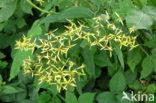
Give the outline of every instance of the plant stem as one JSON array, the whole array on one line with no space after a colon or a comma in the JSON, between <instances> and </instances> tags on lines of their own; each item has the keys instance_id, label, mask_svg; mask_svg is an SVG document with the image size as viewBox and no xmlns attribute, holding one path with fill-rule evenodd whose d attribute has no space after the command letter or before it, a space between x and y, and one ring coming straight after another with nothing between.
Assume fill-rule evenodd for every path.
<instances>
[{"instance_id":1,"label":"plant stem","mask_svg":"<svg viewBox=\"0 0 156 103\"><path fill-rule=\"evenodd\" d=\"M28 3L38 10L44 13L49 13L47 14L53 13L51 11L47 11L40 8L33 3L32 2L31 0L26 0Z\"/></svg>"},{"instance_id":2,"label":"plant stem","mask_svg":"<svg viewBox=\"0 0 156 103\"><path fill-rule=\"evenodd\" d=\"M141 49L148 57L149 55L142 46L140 46Z\"/></svg>"},{"instance_id":3,"label":"plant stem","mask_svg":"<svg viewBox=\"0 0 156 103\"><path fill-rule=\"evenodd\" d=\"M57 94L59 98L61 98L65 103L65 99L62 95L58 94Z\"/></svg>"}]
</instances>

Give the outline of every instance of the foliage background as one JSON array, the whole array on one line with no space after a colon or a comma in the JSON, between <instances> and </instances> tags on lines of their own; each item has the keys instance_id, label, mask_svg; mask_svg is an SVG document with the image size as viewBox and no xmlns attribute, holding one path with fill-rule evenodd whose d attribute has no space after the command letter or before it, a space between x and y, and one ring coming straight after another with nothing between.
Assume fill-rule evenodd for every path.
<instances>
[{"instance_id":1,"label":"foliage background","mask_svg":"<svg viewBox=\"0 0 156 103\"><path fill-rule=\"evenodd\" d=\"M91 103L121 103L120 99L121 100L122 95L122 91L130 92L132 90L136 92L141 91L144 93L156 93L156 33L156 0L50 0L44 1L43 5L40 5L38 1L32 0L33 3L43 10L39 10L26 1L31 1L29 0L0 0L0 102L21 103ZM136 25L135 33L132 34L133 36L138 35L137 41L140 45L135 50L129 51L124 48L118 53L113 52L113 56L111 59L105 51L101 52L94 48L89 50L85 45L81 45L79 50L71 55L78 59L82 59L88 66L86 70L87 76L82 77L78 83L76 88L71 87L67 91L63 91L60 93L58 93L54 85L49 85L45 83L43 85L39 86L35 80L31 75L24 75L21 67L23 59L28 57L29 53L25 52L21 52L14 49L16 41L22 38L23 34L29 37L30 35L35 36L41 35L58 28L58 33L64 30L64 25L68 25L66 18L84 22L84 24L88 25L92 18L100 15L101 16L105 15L106 9L112 18L115 18L115 12L118 12L122 18L126 27L129 28L133 25ZM121 102L124 103L132 103L126 100ZM73 8L77 5L80 8ZM45 11L50 11L50 13L46 13Z\"/></svg>"}]
</instances>

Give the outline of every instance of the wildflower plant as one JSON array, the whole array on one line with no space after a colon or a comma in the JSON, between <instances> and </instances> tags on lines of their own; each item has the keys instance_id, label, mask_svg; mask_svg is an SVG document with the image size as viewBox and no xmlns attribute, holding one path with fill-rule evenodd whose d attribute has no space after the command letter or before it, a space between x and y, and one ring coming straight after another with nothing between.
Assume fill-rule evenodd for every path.
<instances>
[{"instance_id":1,"label":"wildflower plant","mask_svg":"<svg viewBox=\"0 0 156 103\"><path fill-rule=\"evenodd\" d=\"M118 13L115 13L117 18L116 22L111 21L111 18L107 12L105 18L99 16L92 19L91 20L92 26L90 27L79 22L78 21L78 25L71 20L66 20L71 24L67 26L65 26L66 30L62 33L58 35L55 34L55 32L51 32L44 34L45 38L35 38L35 39L31 37L30 38L23 36L23 40L21 41L17 41L16 44L16 49L25 50L32 50L34 57L28 57L30 58L24 60L23 63L24 74L32 74L32 76L38 76L39 78L39 84L46 82L51 85L56 85L59 92L61 91L61 89L67 90L67 86L71 86L75 87L76 85L76 80L75 76L82 77L80 76L86 75L84 70L85 66L85 64L81 64L81 65L73 61L70 57L69 51L74 47L80 44L77 42L87 41L89 47L95 46L99 47L100 50L105 50L109 52L110 53L110 57L112 57L112 53L115 48L113 47L113 43L118 43L120 46L120 50L124 46L129 48L129 50L133 50L132 49L137 47L136 40L137 36L132 36L131 33L133 33L135 29L135 26L129 29L129 33L126 33L123 29L118 27L117 24L122 24L120 25L124 26L124 24L121 17L120 17Z\"/></svg>"}]
</instances>

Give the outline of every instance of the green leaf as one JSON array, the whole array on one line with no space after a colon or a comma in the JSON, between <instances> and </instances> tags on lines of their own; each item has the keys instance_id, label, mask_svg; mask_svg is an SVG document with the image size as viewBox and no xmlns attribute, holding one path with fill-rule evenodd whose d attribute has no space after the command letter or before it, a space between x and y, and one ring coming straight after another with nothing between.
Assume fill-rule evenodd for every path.
<instances>
[{"instance_id":1,"label":"green leaf","mask_svg":"<svg viewBox=\"0 0 156 103\"><path fill-rule=\"evenodd\" d=\"M150 55L152 56L148 56L143 60L142 64L142 68L143 68L141 72L141 78L140 76L141 79L145 78L151 74L154 69L156 64L156 60L155 59L156 55Z\"/></svg>"},{"instance_id":2,"label":"green leaf","mask_svg":"<svg viewBox=\"0 0 156 103\"><path fill-rule=\"evenodd\" d=\"M120 71L118 71L111 79L109 85L111 91L116 92L121 92L125 90L126 86L126 80L122 72Z\"/></svg>"},{"instance_id":3,"label":"green leaf","mask_svg":"<svg viewBox=\"0 0 156 103\"><path fill-rule=\"evenodd\" d=\"M27 35L28 37L33 36L41 35L42 33L42 29L39 23L40 22L40 18L39 20L36 20L33 24L30 30L29 30Z\"/></svg>"},{"instance_id":4,"label":"green leaf","mask_svg":"<svg viewBox=\"0 0 156 103\"><path fill-rule=\"evenodd\" d=\"M125 99L122 99L123 95L124 97L123 93L120 94L115 97L119 100L118 101L117 103L136 103L136 102ZM126 92L126 94L127 94L129 98L131 98L131 94ZM122 100L122 101L121 102L121 100Z\"/></svg>"},{"instance_id":5,"label":"green leaf","mask_svg":"<svg viewBox=\"0 0 156 103\"><path fill-rule=\"evenodd\" d=\"M120 45L114 44L115 48L115 52L117 55L120 62L122 68L124 69L124 61L123 54L119 46Z\"/></svg>"},{"instance_id":6,"label":"green leaf","mask_svg":"<svg viewBox=\"0 0 156 103\"><path fill-rule=\"evenodd\" d=\"M48 103L48 101L49 101L51 97L49 93L44 91L40 93L39 98L37 102L38 103Z\"/></svg>"},{"instance_id":7,"label":"green leaf","mask_svg":"<svg viewBox=\"0 0 156 103\"><path fill-rule=\"evenodd\" d=\"M5 2L0 10L0 23L4 21L8 20L8 18L12 16L16 8L16 6L17 0L6 0L2 2Z\"/></svg>"},{"instance_id":8,"label":"green leaf","mask_svg":"<svg viewBox=\"0 0 156 103\"><path fill-rule=\"evenodd\" d=\"M140 8L144 8L142 7L146 6L147 2L147 0L134 0L134 3Z\"/></svg>"},{"instance_id":9,"label":"green leaf","mask_svg":"<svg viewBox=\"0 0 156 103\"><path fill-rule=\"evenodd\" d=\"M148 86L146 90L146 92L151 93L153 93L153 95L156 91L156 85L155 84L152 84L148 85Z\"/></svg>"},{"instance_id":10,"label":"green leaf","mask_svg":"<svg viewBox=\"0 0 156 103\"><path fill-rule=\"evenodd\" d=\"M82 48L84 48L88 45L88 41L87 40L83 40L80 44L81 49Z\"/></svg>"},{"instance_id":11,"label":"green leaf","mask_svg":"<svg viewBox=\"0 0 156 103\"><path fill-rule=\"evenodd\" d=\"M4 55L1 51L0 54L0 59L2 59L6 57L6 55Z\"/></svg>"},{"instance_id":12,"label":"green leaf","mask_svg":"<svg viewBox=\"0 0 156 103\"><path fill-rule=\"evenodd\" d=\"M4 29L5 23L0 23L0 31L2 31Z\"/></svg>"},{"instance_id":13,"label":"green leaf","mask_svg":"<svg viewBox=\"0 0 156 103\"><path fill-rule=\"evenodd\" d=\"M136 29L149 29L149 28L153 23L152 18L151 20L150 16L139 10L133 10L135 9L131 10L132 11L128 12L128 14L126 18L127 25L129 28L133 26L134 25L137 27L134 29L138 30Z\"/></svg>"},{"instance_id":14,"label":"green leaf","mask_svg":"<svg viewBox=\"0 0 156 103\"><path fill-rule=\"evenodd\" d=\"M119 5L121 11L119 12L121 12L120 15L121 15L122 12L122 16L124 14L127 14L130 10L135 9L134 5L133 5L131 0L122 0ZM123 18L125 18L124 15Z\"/></svg>"},{"instance_id":15,"label":"green leaf","mask_svg":"<svg viewBox=\"0 0 156 103\"><path fill-rule=\"evenodd\" d=\"M65 19L69 19L82 18L92 18L93 16L93 14L91 10L85 7L71 7L67 9L66 10L59 14L52 14L52 15L47 17L40 22L41 23L50 23L64 21Z\"/></svg>"},{"instance_id":16,"label":"green leaf","mask_svg":"<svg viewBox=\"0 0 156 103\"><path fill-rule=\"evenodd\" d=\"M132 72L134 72L136 66L141 60L141 55L139 49L135 49L129 52L128 53L127 59L127 63L129 66Z\"/></svg>"},{"instance_id":17,"label":"green leaf","mask_svg":"<svg viewBox=\"0 0 156 103\"><path fill-rule=\"evenodd\" d=\"M152 6L147 6L143 8L143 10L145 13L150 15L156 18L156 7Z\"/></svg>"},{"instance_id":18,"label":"green leaf","mask_svg":"<svg viewBox=\"0 0 156 103\"><path fill-rule=\"evenodd\" d=\"M78 103L76 96L75 97L74 93L72 93L68 91L66 92L65 103Z\"/></svg>"},{"instance_id":19,"label":"green leaf","mask_svg":"<svg viewBox=\"0 0 156 103\"><path fill-rule=\"evenodd\" d=\"M136 81L137 76L137 72L133 72L130 70L126 70L128 71L124 72L124 74L126 78L126 82L128 85L133 83L134 81L135 79Z\"/></svg>"},{"instance_id":20,"label":"green leaf","mask_svg":"<svg viewBox=\"0 0 156 103\"><path fill-rule=\"evenodd\" d=\"M2 69L7 68L5 67L9 64L5 61L1 61L0 59L0 69Z\"/></svg>"},{"instance_id":21,"label":"green leaf","mask_svg":"<svg viewBox=\"0 0 156 103\"><path fill-rule=\"evenodd\" d=\"M25 91L24 90L24 89L17 87L7 85L6 87L5 85L1 93L1 94L5 95L18 93L21 92Z\"/></svg>"},{"instance_id":22,"label":"green leaf","mask_svg":"<svg viewBox=\"0 0 156 103\"><path fill-rule=\"evenodd\" d=\"M110 60L107 55L105 51L104 53L101 53L94 56L95 58L94 57L95 64L101 67L109 66L110 64Z\"/></svg>"},{"instance_id":23,"label":"green leaf","mask_svg":"<svg viewBox=\"0 0 156 103\"><path fill-rule=\"evenodd\" d=\"M25 0L21 0L20 2L20 6L22 10L26 13L30 14L34 14L32 12L32 6Z\"/></svg>"},{"instance_id":24,"label":"green leaf","mask_svg":"<svg viewBox=\"0 0 156 103\"><path fill-rule=\"evenodd\" d=\"M60 97L54 96L51 101L50 103L62 103L60 99L58 98Z\"/></svg>"},{"instance_id":25,"label":"green leaf","mask_svg":"<svg viewBox=\"0 0 156 103\"><path fill-rule=\"evenodd\" d=\"M81 95L78 99L78 103L93 103L94 99L95 93L85 93Z\"/></svg>"},{"instance_id":26,"label":"green leaf","mask_svg":"<svg viewBox=\"0 0 156 103\"><path fill-rule=\"evenodd\" d=\"M85 65L86 65L85 69L88 74L89 74L90 78L95 78L95 68L94 59L92 54L89 49L89 47L86 47L82 49L81 53L84 59Z\"/></svg>"},{"instance_id":27,"label":"green leaf","mask_svg":"<svg viewBox=\"0 0 156 103\"><path fill-rule=\"evenodd\" d=\"M21 28L25 26L26 24L26 23L25 19L21 18L19 18L16 20L16 24L18 28Z\"/></svg>"},{"instance_id":28,"label":"green leaf","mask_svg":"<svg viewBox=\"0 0 156 103\"><path fill-rule=\"evenodd\" d=\"M11 80L15 77L17 76L20 71L20 68L23 63L23 60L29 58L27 57L31 56L32 51L31 50L27 51L22 51L18 50L15 55L13 59L13 62L11 67L10 76L9 80Z\"/></svg>"},{"instance_id":29,"label":"green leaf","mask_svg":"<svg viewBox=\"0 0 156 103\"><path fill-rule=\"evenodd\" d=\"M142 86L141 85L139 81L137 80L136 80L131 84L129 84L129 88L135 90L140 90Z\"/></svg>"},{"instance_id":30,"label":"green leaf","mask_svg":"<svg viewBox=\"0 0 156 103\"><path fill-rule=\"evenodd\" d=\"M117 100L117 99L113 93L111 92L102 92L104 93L100 93L96 98L96 99L98 102L99 103L118 103L116 102Z\"/></svg>"},{"instance_id":31,"label":"green leaf","mask_svg":"<svg viewBox=\"0 0 156 103\"><path fill-rule=\"evenodd\" d=\"M147 93L154 93L152 94L156 93L156 85L155 84L152 84L148 85L148 86L146 90Z\"/></svg>"}]
</instances>

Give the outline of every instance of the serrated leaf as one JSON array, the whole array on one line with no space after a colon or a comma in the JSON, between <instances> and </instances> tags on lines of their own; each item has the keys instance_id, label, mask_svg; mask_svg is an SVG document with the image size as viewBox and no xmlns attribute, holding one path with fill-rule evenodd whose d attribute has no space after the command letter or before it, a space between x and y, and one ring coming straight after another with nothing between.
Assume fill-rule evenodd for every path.
<instances>
[{"instance_id":1,"label":"serrated leaf","mask_svg":"<svg viewBox=\"0 0 156 103\"><path fill-rule=\"evenodd\" d=\"M94 99L95 93L85 93L81 95L80 96L78 99L78 103L93 103Z\"/></svg>"},{"instance_id":2,"label":"serrated leaf","mask_svg":"<svg viewBox=\"0 0 156 103\"><path fill-rule=\"evenodd\" d=\"M23 60L29 58L27 57L31 56L32 51L31 50L27 51L22 51L18 50L15 55L13 59L13 62L11 68L9 80L11 80L15 77L17 76L20 71L20 68L23 63Z\"/></svg>"},{"instance_id":3,"label":"serrated leaf","mask_svg":"<svg viewBox=\"0 0 156 103\"><path fill-rule=\"evenodd\" d=\"M76 96L75 97L74 93L72 93L68 91L66 92L65 103L78 103Z\"/></svg>"},{"instance_id":4,"label":"serrated leaf","mask_svg":"<svg viewBox=\"0 0 156 103\"><path fill-rule=\"evenodd\" d=\"M111 91L116 92L121 92L125 90L126 86L126 80L122 72L120 71L118 71L111 79L109 85Z\"/></svg>"},{"instance_id":5,"label":"serrated leaf","mask_svg":"<svg viewBox=\"0 0 156 103\"><path fill-rule=\"evenodd\" d=\"M5 2L0 10L0 23L4 21L8 20L8 18L12 16L16 8L16 6L17 0L6 0L2 2Z\"/></svg>"},{"instance_id":6,"label":"serrated leaf","mask_svg":"<svg viewBox=\"0 0 156 103\"><path fill-rule=\"evenodd\" d=\"M133 26L134 25L137 27L134 29L138 30L136 29L147 29L148 31L149 27L153 24L153 22L150 16L146 14L140 10L133 9L132 11L131 9L130 13L129 11L127 16L126 19L127 25L129 28Z\"/></svg>"}]
</instances>

